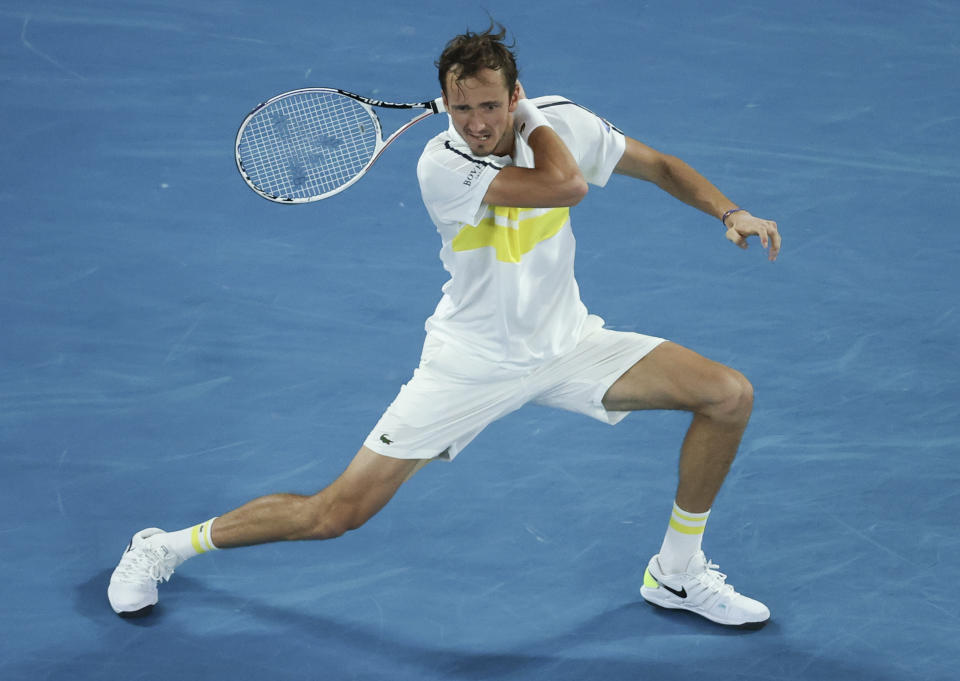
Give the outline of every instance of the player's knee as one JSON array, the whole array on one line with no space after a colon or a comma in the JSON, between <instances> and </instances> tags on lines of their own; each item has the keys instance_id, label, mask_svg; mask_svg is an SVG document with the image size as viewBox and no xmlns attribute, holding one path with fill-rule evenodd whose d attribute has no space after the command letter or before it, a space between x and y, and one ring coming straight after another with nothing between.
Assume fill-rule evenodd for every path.
<instances>
[{"instance_id":1,"label":"player's knee","mask_svg":"<svg viewBox=\"0 0 960 681\"><path fill-rule=\"evenodd\" d=\"M308 539L317 540L324 540L337 538L345 534L350 528L348 523L344 522L342 518L330 516L316 517L310 525Z\"/></svg>"},{"instance_id":2,"label":"player's knee","mask_svg":"<svg viewBox=\"0 0 960 681\"><path fill-rule=\"evenodd\" d=\"M709 415L724 420L744 423L748 420L752 410L754 393L752 385L744 375L736 370L725 367L716 382L714 395L708 408Z\"/></svg>"},{"instance_id":3,"label":"player's knee","mask_svg":"<svg viewBox=\"0 0 960 681\"><path fill-rule=\"evenodd\" d=\"M342 536L348 532L359 529L369 518L352 507L342 505L332 509L332 512L322 517L316 518L313 524L314 530L312 539L332 539Z\"/></svg>"},{"instance_id":4,"label":"player's knee","mask_svg":"<svg viewBox=\"0 0 960 681\"><path fill-rule=\"evenodd\" d=\"M325 494L321 493L311 498L311 502L305 516L301 539L321 540L337 538L362 526L370 517L368 513L364 512L362 505L345 498L325 498Z\"/></svg>"}]
</instances>

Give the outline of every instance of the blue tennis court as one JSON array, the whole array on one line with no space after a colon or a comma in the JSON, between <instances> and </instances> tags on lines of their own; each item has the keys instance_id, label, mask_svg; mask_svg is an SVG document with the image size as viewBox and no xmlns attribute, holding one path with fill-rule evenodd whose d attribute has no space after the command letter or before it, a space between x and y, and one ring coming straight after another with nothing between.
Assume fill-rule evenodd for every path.
<instances>
[{"instance_id":1,"label":"blue tennis court","mask_svg":"<svg viewBox=\"0 0 960 681\"><path fill-rule=\"evenodd\" d=\"M428 465L367 526L332 542L280 544L210 554L178 568L150 619L122 620L106 603L108 577L132 533L150 525L179 530L269 492L312 493L340 473L418 361L425 320L441 295L440 241L421 203L414 170L422 145L447 123L438 116L405 133L358 184L330 201L285 207L258 198L240 180L232 153L237 126L252 106L281 91L325 84L393 101L420 101L439 95L433 63L450 36L489 23L485 8L459 0L349 3L151 0L4 0L0 5L3 158L0 174L0 679L634 680L641 679L947 681L959 663L960 491L960 106L960 5L952 2L626 2L486 2L487 10L515 34L522 82L530 95L562 94L606 117L632 136L684 159L753 213L778 221L785 242L778 262L769 264L757 244L744 254L724 240L720 225L645 184L617 176L573 210L583 302L611 326L670 338L746 373L756 389L754 415L736 463L713 510L703 546L738 589L769 604L773 620L760 632L729 631L694 616L654 610L638 594L646 561L658 549L670 512L686 415L642 412L615 427L531 406L488 428L454 463Z\"/></svg>"}]
</instances>

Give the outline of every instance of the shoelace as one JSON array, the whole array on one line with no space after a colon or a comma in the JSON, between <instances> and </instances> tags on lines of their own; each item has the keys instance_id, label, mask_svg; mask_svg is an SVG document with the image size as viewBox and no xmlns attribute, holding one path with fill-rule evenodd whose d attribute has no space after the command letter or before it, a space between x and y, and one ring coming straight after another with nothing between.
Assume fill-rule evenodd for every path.
<instances>
[{"instance_id":1,"label":"shoelace","mask_svg":"<svg viewBox=\"0 0 960 681\"><path fill-rule=\"evenodd\" d=\"M727 576L718 570L719 566L708 559L705 568L704 572L699 575L697 579L705 588L715 592L719 596L730 594L734 592L732 585L726 584L725 581Z\"/></svg>"},{"instance_id":2,"label":"shoelace","mask_svg":"<svg viewBox=\"0 0 960 681\"><path fill-rule=\"evenodd\" d=\"M128 582L138 583L146 580L145 577L154 582L163 582L168 581L174 572L176 564L176 558L171 554L164 555L162 552L146 546L140 546L124 556L117 576Z\"/></svg>"}]
</instances>

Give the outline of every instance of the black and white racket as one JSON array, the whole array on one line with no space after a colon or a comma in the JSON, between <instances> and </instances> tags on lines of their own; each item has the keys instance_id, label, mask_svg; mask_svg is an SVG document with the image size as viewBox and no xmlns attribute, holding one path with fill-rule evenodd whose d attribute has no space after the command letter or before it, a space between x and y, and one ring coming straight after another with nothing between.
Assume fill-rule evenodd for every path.
<instances>
[{"instance_id":1,"label":"black and white racket","mask_svg":"<svg viewBox=\"0 0 960 681\"><path fill-rule=\"evenodd\" d=\"M327 198L344 190L362 177L387 147L401 134L419 121L445 110L441 98L421 103L394 103L375 100L334 88L307 88L281 94L256 107L241 124L236 139L236 162L242 177L252 189L264 198L281 203L305 203ZM383 140L380 121L373 107L393 109L426 109Z\"/></svg>"}]
</instances>

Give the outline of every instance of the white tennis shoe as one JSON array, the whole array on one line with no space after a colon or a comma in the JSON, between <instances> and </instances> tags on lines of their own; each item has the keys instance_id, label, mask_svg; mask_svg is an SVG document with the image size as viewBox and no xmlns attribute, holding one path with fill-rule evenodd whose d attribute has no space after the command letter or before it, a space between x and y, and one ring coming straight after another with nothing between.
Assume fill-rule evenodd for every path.
<instances>
[{"instance_id":1,"label":"white tennis shoe","mask_svg":"<svg viewBox=\"0 0 960 681\"><path fill-rule=\"evenodd\" d=\"M719 566L707 560L702 551L698 551L690 560L683 573L664 574L659 563L659 554L652 557L645 572L641 594L646 601L663 608L688 610L720 624L745 628L760 628L770 619L770 611L764 604L736 592L732 585L725 583L726 575L716 570Z\"/></svg>"},{"instance_id":2,"label":"white tennis shoe","mask_svg":"<svg viewBox=\"0 0 960 681\"><path fill-rule=\"evenodd\" d=\"M163 530L156 528L147 528L134 535L112 574L108 588L108 599L113 610L122 617L134 617L148 614L158 601L157 583L168 581L175 568L184 561L181 557L162 543L160 535L165 534Z\"/></svg>"}]
</instances>

